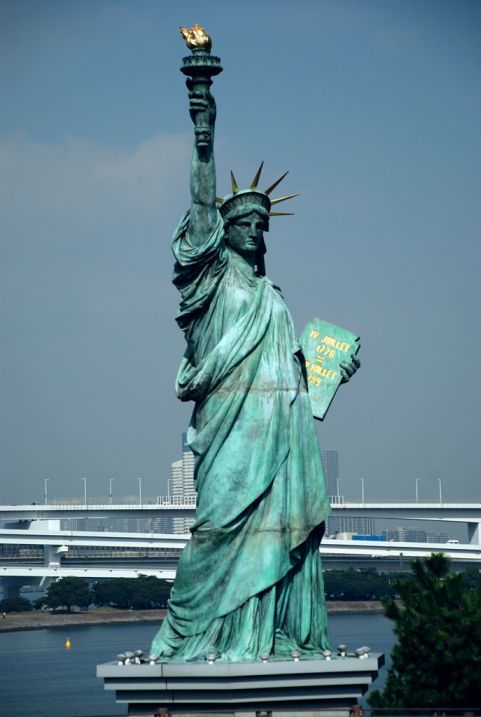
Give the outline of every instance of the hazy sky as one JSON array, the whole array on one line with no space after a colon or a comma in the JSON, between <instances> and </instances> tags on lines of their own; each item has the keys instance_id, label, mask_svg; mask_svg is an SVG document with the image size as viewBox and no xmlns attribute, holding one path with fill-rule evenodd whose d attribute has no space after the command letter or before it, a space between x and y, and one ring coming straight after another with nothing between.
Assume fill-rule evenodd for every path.
<instances>
[{"instance_id":1,"label":"hazy sky","mask_svg":"<svg viewBox=\"0 0 481 717\"><path fill-rule=\"evenodd\" d=\"M421 499L436 498L440 476L445 500L480 499L480 375L481 3L454 0L201 2L2 0L0 4L0 84L1 358L1 503L41 500L46 476L51 497L83 495L82 476L87 476L89 496L107 496L109 478L115 478L114 494L136 494L140 475L145 496L163 494L171 462L179 457L181 432L188 423L191 407L177 401L172 384L185 344L174 321L179 297L171 284L170 236L189 201L188 178L192 136L184 82L178 68L186 51L177 26L199 22L210 32L225 69L213 85L218 107L216 150L219 194L227 194L229 168L245 187L263 158L266 185L289 168L283 193L301 192L293 217L273 219L268 237L267 274L281 286L299 332L314 315L360 333L362 370L339 394L319 430L321 446L340 451L343 493L360 497L360 477L364 477L366 499L414 499L417 477Z\"/></svg>"}]
</instances>

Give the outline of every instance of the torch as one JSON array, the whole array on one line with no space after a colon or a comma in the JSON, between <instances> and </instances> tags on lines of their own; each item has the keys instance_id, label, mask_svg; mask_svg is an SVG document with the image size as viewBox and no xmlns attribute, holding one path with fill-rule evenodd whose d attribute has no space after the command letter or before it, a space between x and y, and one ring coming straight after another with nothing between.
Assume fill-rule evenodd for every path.
<instances>
[{"instance_id":1,"label":"torch","mask_svg":"<svg viewBox=\"0 0 481 717\"><path fill-rule=\"evenodd\" d=\"M192 54L182 59L181 72L189 77L188 84L189 89L198 93L207 99L210 94L209 89L212 82L212 77L219 74L222 70L220 59L210 54L212 43L211 39L198 23L191 28L180 27L180 31L188 48L192 50ZM212 140L211 133L211 127L208 121L208 110L195 114L195 133L198 146L208 146Z\"/></svg>"}]
</instances>

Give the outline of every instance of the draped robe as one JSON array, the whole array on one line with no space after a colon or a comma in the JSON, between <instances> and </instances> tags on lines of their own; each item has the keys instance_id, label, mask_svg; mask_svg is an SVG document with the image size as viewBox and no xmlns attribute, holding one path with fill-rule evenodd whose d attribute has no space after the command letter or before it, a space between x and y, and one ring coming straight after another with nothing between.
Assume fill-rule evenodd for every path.
<instances>
[{"instance_id":1,"label":"draped robe","mask_svg":"<svg viewBox=\"0 0 481 717\"><path fill-rule=\"evenodd\" d=\"M161 661L167 659L178 661L203 659L212 650L224 661L254 661L263 653L280 656L295 650L315 655L329 647L319 547L325 520L330 511L305 375L303 359L290 315L279 290L267 277L257 275L225 244L221 216L213 233L200 245L189 242L187 212L173 237L173 249L176 260L174 282L182 296L177 322L185 332L187 349L178 372L176 390L180 400L196 402L187 438L195 457L195 485L198 495L196 519L191 529L192 535L180 558L166 618L152 644L151 652Z\"/></svg>"}]
</instances>

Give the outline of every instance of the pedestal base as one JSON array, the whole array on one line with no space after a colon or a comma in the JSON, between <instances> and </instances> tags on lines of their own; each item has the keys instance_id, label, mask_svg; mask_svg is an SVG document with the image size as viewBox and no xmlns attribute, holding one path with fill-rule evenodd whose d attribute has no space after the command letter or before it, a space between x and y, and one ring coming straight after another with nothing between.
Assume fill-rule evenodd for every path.
<instances>
[{"instance_id":1,"label":"pedestal base","mask_svg":"<svg viewBox=\"0 0 481 717\"><path fill-rule=\"evenodd\" d=\"M353 708L375 679L384 661L384 655L375 653L366 658L349 657L330 660L275 661L264 663L185 663L125 665L106 663L97 666L97 676L104 679L104 689L115 691L117 703L128 703L128 714L132 716L149 715L184 717L190 716L241 717L322 717L349 715Z\"/></svg>"}]
</instances>

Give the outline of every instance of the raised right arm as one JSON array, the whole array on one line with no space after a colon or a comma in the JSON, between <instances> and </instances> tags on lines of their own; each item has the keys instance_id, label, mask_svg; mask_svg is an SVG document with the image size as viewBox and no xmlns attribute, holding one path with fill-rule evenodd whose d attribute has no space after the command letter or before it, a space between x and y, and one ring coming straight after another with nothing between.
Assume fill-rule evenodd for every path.
<instances>
[{"instance_id":1,"label":"raised right arm","mask_svg":"<svg viewBox=\"0 0 481 717\"><path fill-rule=\"evenodd\" d=\"M195 135L190 176L191 206L189 228L189 238L193 244L199 245L212 233L217 223L216 194L216 178L214 154L214 136L216 112L215 100L210 93L202 94L192 89L188 82L190 106L189 111L195 127ZM195 119L201 114L201 122Z\"/></svg>"}]
</instances>

